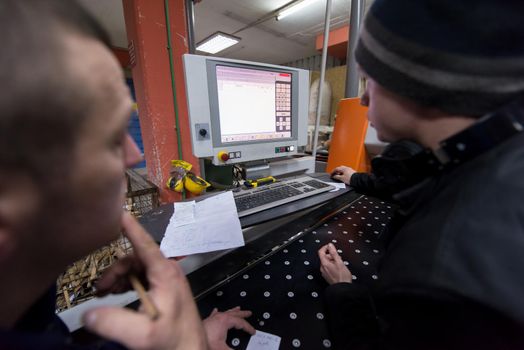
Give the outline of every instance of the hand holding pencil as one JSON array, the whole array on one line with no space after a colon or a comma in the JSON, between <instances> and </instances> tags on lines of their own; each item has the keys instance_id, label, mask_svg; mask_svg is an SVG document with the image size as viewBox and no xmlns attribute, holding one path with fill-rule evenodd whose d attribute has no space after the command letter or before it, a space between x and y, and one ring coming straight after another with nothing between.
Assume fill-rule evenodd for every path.
<instances>
[{"instance_id":1,"label":"hand holding pencil","mask_svg":"<svg viewBox=\"0 0 524 350\"><path fill-rule=\"evenodd\" d=\"M144 273L142 264L135 264L138 262L133 255L127 256L125 254L120 248L116 248L116 255L119 261L112 266L111 270L103 275L102 279L97 282L97 296L103 296L110 293L122 293L127 291L131 288L136 291L141 303L141 306L149 317L153 320L157 319L160 315L159 311L148 295L145 288L137 276L137 273L141 275ZM133 272L133 265L135 265L135 269L139 268L139 272ZM127 285L126 281L131 285Z\"/></svg>"},{"instance_id":2,"label":"hand holding pencil","mask_svg":"<svg viewBox=\"0 0 524 350\"><path fill-rule=\"evenodd\" d=\"M88 311L84 316L84 321L87 328L105 338L119 342L130 349L206 349L206 336L185 275L176 261L165 259L161 253L158 246L151 237L129 213L123 213L122 225L126 236L134 247L134 256L125 257L112 266L99 282L98 289L103 293L127 291L132 284L142 298L142 307L137 311L116 307L101 307ZM148 289L147 293L137 277L143 272Z\"/></svg>"}]
</instances>

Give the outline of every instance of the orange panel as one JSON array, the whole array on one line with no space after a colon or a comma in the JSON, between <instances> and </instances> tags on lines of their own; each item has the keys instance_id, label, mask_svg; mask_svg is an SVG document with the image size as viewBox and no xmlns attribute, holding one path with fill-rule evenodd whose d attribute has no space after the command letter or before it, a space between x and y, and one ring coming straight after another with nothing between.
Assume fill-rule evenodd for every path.
<instances>
[{"instance_id":1,"label":"orange panel","mask_svg":"<svg viewBox=\"0 0 524 350\"><path fill-rule=\"evenodd\" d=\"M369 171L369 165L367 153L364 144L368 124L367 115L367 107L360 105L360 98L349 98L343 99L339 102L335 124L330 146L326 172L330 173L336 167L342 165L348 166L360 172L365 172Z\"/></svg>"},{"instance_id":2,"label":"orange panel","mask_svg":"<svg viewBox=\"0 0 524 350\"><path fill-rule=\"evenodd\" d=\"M328 43L328 47L338 44L344 43L348 43L349 33L349 26L347 25L340 28L333 30L329 32ZM316 50L322 50L324 37L324 33L317 35L316 40Z\"/></svg>"},{"instance_id":3,"label":"orange panel","mask_svg":"<svg viewBox=\"0 0 524 350\"><path fill-rule=\"evenodd\" d=\"M349 33L349 26L346 26L330 31L328 41L328 54L331 56L336 57L342 60L346 58ZM323 33L316 36L316 49L320 51L322 50L324 37Z\"/></svg>"}]
</instances>

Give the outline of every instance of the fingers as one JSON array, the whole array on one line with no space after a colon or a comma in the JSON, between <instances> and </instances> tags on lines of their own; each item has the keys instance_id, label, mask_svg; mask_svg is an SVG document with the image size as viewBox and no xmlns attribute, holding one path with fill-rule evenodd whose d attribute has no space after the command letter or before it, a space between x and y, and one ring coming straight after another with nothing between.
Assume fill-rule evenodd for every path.
<instances>
[{"instance_id":1,"label":"fingers","mask_svg":"<svg viewBox=\"0 0 524 350\"><path fill-rule=\"evenodd\" d=\"M335 174L331 176L333 179L338 180L343 182L344 178L344 176L340 174Z\"/></svg>"},{"instance_id":2,"label":"fingers","mask_svg":"<svg viewBox=\"0 0 524 350\"><path fill-rule=\"evenodd\" d=\"M170 272L177 274L173 277L180 277L182 274L180 267L175 261L165 259L160 250L157 243L153 239L138 222L132 215L127 212L123 214L122 221L122 225L124 230L124 234L129 240L133 246L135 254L144 265L150 282L155 281L161 281L167 278L163 275L166 271L166 263L170 262L171 267L175 267Z\"/></svg>"},{"instance_id":3,"label":"fingers","mask_svg":"<svg viewBox=\"0 0 524 350\"><path fill-rule=\"evenodd\" d=\"M223 313L227 315L227 328L230 329L230 328L241 329L252 335L256 332L255 328L244 319L252 315L251 311L247 310L240 310L240 306L238 306Z\"/></svg>"},{"instance_id":4,"label":"fingers","mask_svg":"<svg viewBox=\"0 0 524 350\"><path fill-rule=\"evenodd\" d=\"M334 262L338 258L341 262L341 259L336 250L336 249L332 243L329 243L319 249L318 253L321 265L326 265Z\"/></svg>"},{"instance_id":5,"label":"fingers","mask_svg":"<svg viewBox=\"0 0 524 350\"><path fill-rule=\"evenodd\" d=\"M250 317L253 313L249 310L241 310L241 306L237 306L235 307L230 309L223 312L221 313L232 317L246 318ZM217 308L214 308L212 312L208 318L218 313L219 313Z\"/></svg>"},{"instance_id":6,"label":"fingers","mask_svg":"<svg viewBox=\"0 0 524 350\"><path fill-rule=\"evenodd\" d=\"M328 245L323 245L325 246L322 246L318 251L319 256L320 254L324 254L325 255L327 251L328 247Z\"/></svg>"},{"instance_id":7,"label":"fingers","mask_svg":"<svg viewBox=\"0 0 524 350\"><path fill-rule=\"evenodd\" d=\"M228 328L234 328L239 330L243 330L252 335L255 334L256 330L243 318L237 317L230 317L228 321Z\"/></svg>"},{"instance_id":8,"label":"fingers","mask_svg":"<svg viewBox=\"0 0 524 350\"><path fill-rule=\"evenodd\" d=\"M84 314L83 318L86 328L104 338L119 342L129 348L140 348L140 346L148 336L151 324L147 316L125 309L114 307L103 307L91 310ZM131 333L129 330L133 330Z\"/></svg>"},{"instance_id":9,"label":"fingers","mask_svg":"<svg viewBox=\"0 0 524 350\"><path fill-rule=\"evenodd\" d=\"M318 251L318 255L321 262L326 260L326 255L329 254L328 251L328 245L323 245Z\"/></svg>"},{"instance_id":10,"label":"fingers","mask_svg":"<svg viewBox=\"0 0 524 350\"><path fill-rule=\"evenodd\" d=\"M250 317L252 314L252 312L248 310L243 310L237 309L239 310L230 310L226 312L228 314L233 317L246 318Z\"/></svg>"},{"instance_id":11,"label":"fingers","mask_svg":"<svg viewBox=\"0 0 524 350\"><path fill-rule=\"evenodd\" d=\"M122 218L122 225L124 230L124 234L129 240L133 246L134 250L140 261L142 261L147 266L154 263L158 260L164 258L159 249L157 244L132 215L125 211Z\"/></svg>"},{"instance_id":12,"label":"fingers","mask_svg":"<svg viewBox=\"0 0 524 350\"><path fill-rule=\"evenodd\" d=\"M132 270L134 265L132 257L128 256L117 261L109 268L104 272L96 284L97 294L101 296L110 293L116 293L126 291L130 289L130 285L128 279L128 273Z\"/></svg>"},{"instance_id":13,"label":"fingers","mask_svg":"<svg viewBox=\"0 0 524 350\"><path fill-rule=\"evenodd\" d=\"M326 275L326 270L324 266L320 266L320 271L323 278L325 279Z\"/></svg>"},{"instance_id":14,"label":"fingers","mask_svg":"<svg viewBox=\"0 0 524 350\"><path fill-rule=\"evenodd\" d=\"M349 184L352 176L355 172L352 168L345 166L340 166L336 168L331 172L331 177L336 180L340 181L346 184Z\"/></svg>"},{"instance_id":15,"label":"fingers","mask_svg":"<svg viewBox=\"0 0 524 350\"><path fill-rule=\"evenodd\" d=\"M342 261L342 260L336 249L336 247L331 243L329 243L327 249L328 252L331 258L337 263L341 263Z\"/></svg>"},{"instance_id":16,"label":"fingers","mask_svg":"<svg viewBox=\"0 0 524 350\"><path fill-rule=\"evenodd\" d=\"M325 248L323 246L320 250L319 248L318 254L320 261L321 266L323 266L330 263L331 259L327 256L327 249L323 249Z\"/></svg>"},{"instance_id":17,"label":"fingers","mask_svg":"<svg viewBox=\"0 0 524 350\"><path fill-rule=\"evenodd\" d=\"M334 168L331 173L332 177L334 175L339 175L343 174L345 170L348 167L344 166L339 166L335 168Z\"/></svg>"},{"instance_id":18,"label":"fingers","mask_svg":"<svg viewBox=\"0 0 524 350\"><path fill-rule=\"evenodd\" d=\"M225 320L228 329L233 328L233 327L237 329L242 329L251 334L254 334L255 330L245 319L251 316L252 312L249 310L241 310L240 306L235 307L221 313L215 307L208 319L220 313L219 317Z\"/></svg>"},{"instance_id":19,"label":"fingers","mask_svg":"<svg viewBox=\"0 0 524 350\"><path fill-rule=\"evenodd\" d=\"M322 276L326 282L330 285L332 285L335 281L330 273L330 272L326 267L322 266L321 265L320 271Z\"/></svg>"}]
</instances>

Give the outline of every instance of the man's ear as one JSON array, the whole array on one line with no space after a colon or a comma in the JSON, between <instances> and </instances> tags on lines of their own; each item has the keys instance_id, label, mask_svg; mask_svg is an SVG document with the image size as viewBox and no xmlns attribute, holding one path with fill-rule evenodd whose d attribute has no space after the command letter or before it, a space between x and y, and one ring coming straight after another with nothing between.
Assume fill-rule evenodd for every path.
<instances>
[{"instance_id":1,"label":"man's ear","mask_svg":"<svg viewBox=\"0 0 524 350\"><path fill-rule=\"evenodd\" d=\"M0 171L0 264L15 254L16 247L29 237L31 233L26 230L28 223L32 221L37 213L39 205L39 192L34 182L30 177L22 175L16 176Z\"/></svg>"},{"instance_id":2,"label":"man's ear","mask_svg":"<svg viewBox=\"0 0 524 350\"><path fill-rule=\"evenodd\" d=\"M5 229L2 224L0 219L0 271L4 261L8 260L14 254L15 246L12 233Z\"/></svg>"},{"instance_id":3,"label":"man's ear","mask_svg":"<svg viewBox=\"0 0 524 350\"><path fill-rule=\"evenodd\" d=\"M15 241L15 233L12 228L9 224L9 220L7 216L6 207L8 204L3 197L2 185L0 185L0 271L4 261L8 260L14 253Z\"/></svg>"}]
</instances>

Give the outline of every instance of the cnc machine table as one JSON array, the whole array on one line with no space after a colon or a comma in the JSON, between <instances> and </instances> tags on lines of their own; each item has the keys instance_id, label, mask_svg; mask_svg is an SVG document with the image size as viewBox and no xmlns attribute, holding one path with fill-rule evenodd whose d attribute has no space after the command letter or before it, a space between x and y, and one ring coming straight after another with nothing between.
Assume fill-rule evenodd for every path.
<instances>
[{"instance_id":1,"label":"cnc machine table","mask_svg":"<svg viewBox=\"0 0 524 350\"><path fill-rule=\"evenodd\" d=\"M222 311L238 306L254 312L248 320L257 330L281 336L280 349L324 349L332 346L327 330L323 302L323 292L327 285L319 271L320 266L317 252L320 247L331 242L336 246L345 263L353 273L354 283L372 284L380 277L377 272L377 265L383 252L386 224L391 218L393 211L392 206L380 200L364 196L357 196L355 200L331 211L327 214L321 213L321 219L311 225L296 229L301 220L291 224L292 229L288 229L289 225L274 230L273 236L277 235L279 230L283 231L281 242L265 253L255 257L236 272L230 273L221 281L206 289L201 288L203 282L235 265L234 258L224 257L193 273L188 276L192 285L202 317L207 317L214 307ZM247 333L232 329L228 335L227 344L234 349L245 349L250 337ZM311 219L318 213L314 211L306 215ZM270 236L259 239L275 239ZM237 266L243 265L239 258Z\"/></svg>"}]
</instances>

